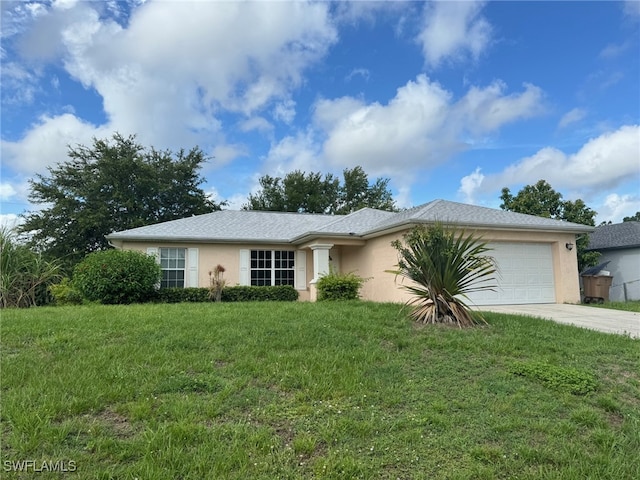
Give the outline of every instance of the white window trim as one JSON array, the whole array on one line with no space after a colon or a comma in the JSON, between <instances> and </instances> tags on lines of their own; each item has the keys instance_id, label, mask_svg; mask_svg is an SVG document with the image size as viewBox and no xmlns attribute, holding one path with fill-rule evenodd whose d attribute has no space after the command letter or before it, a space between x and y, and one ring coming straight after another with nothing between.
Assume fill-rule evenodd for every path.
<instances>
[{"instance_id":1,"label":"white window trim","mask_svg":"<svg viewBox=\"0 0 640 480\"><path fill-rule=\"evenodd\" d=\"M239 284L243 286L251 286L251 250L264 250L273 252L278 251L294 251L294 279L293 286L298 290L307 290L306 275L306 252L302 250L297 250L255 248L251 249L240 249L239 254ZM272 284L275 284L275 267L272 267ZM272 263L275 255L272 252Z\"/></svg>"},{"instance_id":2,"label":"white window trim","mask_svg":"<svg viewBox=\"0 0 640 480\"><path fill-rule=\"evenodd\" d=\"M198 277L199 273L198 265L199 261L199 248L176 247L170 246L172 247L147 247L147 254L155 257L158 264L161 264L160 257L160 248L181 248L185 250L184 286L183 288L198 287L199 283Z\"/></svg>"}]
</instances>

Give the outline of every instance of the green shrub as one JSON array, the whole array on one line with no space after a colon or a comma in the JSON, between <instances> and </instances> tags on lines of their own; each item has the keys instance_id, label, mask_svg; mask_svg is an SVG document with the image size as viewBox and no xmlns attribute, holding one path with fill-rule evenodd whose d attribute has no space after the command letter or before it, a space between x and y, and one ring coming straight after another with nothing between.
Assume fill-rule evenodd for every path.
<instances>
[{"instance_id":1,"label":"green shrub","mask_svg":"<svg viewBox=\"0 0 640 480\"><path fill-rule=\"evenodd\" d=\"M159 303L180 303L184 302L199 303L207 302L211 301L208 288L163 288L158 291L155 298Z\"/></svg>"},{"instance_id":2,"label":"green shrub","mask_svg":"<svg viewBox=\"0 0 640 480\"><path fill-rule=\"evenodd\" d=\"M359 291L366 280L352 272L344 274L333 272L321 277L316 284L317 292L317 298L319 301L330 300L354 300L359 298Z\"/></svg>"},{"instance_id":3,"label":"green shrub","mask_svg":"<svg viewBox=\"0 0 640 480\"><path fill-rule=\"evenodd\" d=\"M269 301L296 301L298 298L298 292L291 286L235 286L231 287L226 287L222 290L221 297L221 302ZM209 288L166 288L158 291L155 298L158 302L165 303L196 302L199 303L212 301Z\"/></svg>"},{"instance_id":4,"label":"green shrub","mask_svg":"<svg viewBox=\"0 0 640 480\"><path fill-rule=\"evenodd\" d=\"M282 285L278 286L243 286L225 287L222 291L222 302L228 302L259 301L297 301L299 296L298 292L293 286L287 285Z\"/></svg>"},{"instance_id":5,"label":"green shrub","mask_svg":"<svg viewBox=\"0 0 640 480\"><path fill-rule=\"evenodd\" d=\"M579 395L583 395L596 390L598 385L594 376L588 372L572 368L561 367L540 362L516 362L511 367L511 372L524 377L541 382L545 386L556 390L568 392Z\"/></svg>"},{"instance_id":6,"label":"green shrub","mask_svg":"<svg viewBox=\"0 0 640 480\"><path fill-rule=\"evenodd\" d=\"M69 305L78 305L83 303L83 297L81 292L76 288L68 278L64 278L61 282L50 286L49 290L55 304L60 306Z\"/></svg>"},{"instance_id":7,"label":"green shrub","mask_svg":"<svg viewBox=\"0 0 640 480\"><path fill-rule=\"evenodd\" d=\"M154 257L136 251L114 250L107 250L90 254L74 268L73 283L86 299L107 304L123 304L144 302L152 299L161 277L161 270Z\"/></svg>"}]
</instances>

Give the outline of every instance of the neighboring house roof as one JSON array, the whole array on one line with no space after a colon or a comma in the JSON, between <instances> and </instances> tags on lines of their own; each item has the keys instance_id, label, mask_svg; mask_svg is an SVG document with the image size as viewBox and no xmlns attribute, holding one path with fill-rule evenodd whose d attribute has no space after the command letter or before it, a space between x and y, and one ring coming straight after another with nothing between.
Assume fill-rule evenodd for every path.
<instances>
[{"instance_id":1,"label":"neighboring house roof","mask_svg":"<svg viewBox=\"0 0 640 480\"><path fill-rule=\"evenodd\" d=\"M590 241L588 246L588 250L602 250L613 249L636 248L640 247L640 222L633 221L616 224L603 225L596 228L590 235Z\"/></svg>"},{"instance_id":2,"label":"neighboring house roof","mask_svg":"<svg viewBox=\"0 0 640 480\"><path fill-rule=\"evenodd\" d=\"M117 241L138 241L157 240L174 241L291 243L311 237L355 236L366 237L420 223L431 223L437 221L467 227L542 230L582 233L592 232L593 227L540 217L441 200L435 200L426 204L400 212L391 212L367 208L362 209L348 215L326 215L254 211L239 211L225 210L109 234L106 239Z\"/></svg>"}]
</instances>

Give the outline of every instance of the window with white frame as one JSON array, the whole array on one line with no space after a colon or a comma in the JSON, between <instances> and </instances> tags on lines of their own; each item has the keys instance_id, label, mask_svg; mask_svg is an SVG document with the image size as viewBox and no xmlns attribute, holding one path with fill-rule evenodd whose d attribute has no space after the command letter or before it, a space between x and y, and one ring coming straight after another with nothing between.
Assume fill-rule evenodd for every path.
<instances>
[{"instance_id":1,"label":"window with white frame","mask_svg":"<svg viewBox=\"0 0 640 480\"><path fill-rule=\"evenodd\" d=\"M295 252L286 250L285 251L273 250L251 250L250 255L250 285L255 286L289 285L294 286L295 282Z\"/></svg>"},{"instance_id":2,"label":"window with white frame","mask_svg":"<svg viewBox=\"0 0 640 480\"><path fill-rule=\"evenodd\" d=\"M160 264L162 272L162 277L160 287L163 288L185 288L186 248L160 248L159 250Z\"/></svg>"}]
</instances>

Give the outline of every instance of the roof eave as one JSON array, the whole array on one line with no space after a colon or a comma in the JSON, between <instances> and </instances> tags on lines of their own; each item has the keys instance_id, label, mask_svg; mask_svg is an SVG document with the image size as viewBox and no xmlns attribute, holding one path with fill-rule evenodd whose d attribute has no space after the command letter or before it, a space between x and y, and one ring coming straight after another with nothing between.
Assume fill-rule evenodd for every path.
<instances>
[{"instance_id":1,"label":"roof eave","mask_svg":"<svg viewBox=\"0 0 640 480\"><path fill-rule=\"evenodd\" d=\"M212 244L221 243L244 244L292 244L291 240L287 239L244 238L211 238L180 236L142 236L136 235L126 236L118 236L106 235L107 240L122 242L153 242L176 243L203 243Z\"/></svg>"},{"instance_id":2,"label":"roof eave","mask_svg":"<svg viewBox=\"0 0 640 480\"><path fill-rule=\"evenodd\" d=\"M544 232L558 232L579 234L590 233L596 228L584 225L562 225L557 227L545 226L536 226L519 224L505 225L499 225L488 223L478 223L472 224L471 223L453 222L446 222L447 224L470 229L509 230ZM365 238L370 238L407 229L420 224L431 224L437 222L433 220L423 220L411 219L402 222L381 228L374 229L366 232L362 235Z\"/></svg>"},{"instance_id":3,"label":"roof eave","mask_svg":"<svg viewBox=\"0 0 640 480\"><path fill-rule=\"evenodd\" d=\"M345 239L363 240L362 235L354 233L343 233L321 232L316 231L312 232L307 232L292 239L290 242L297 245L307 243L312 240L317 238L332 239L340 240Z\"/></svg>"},{"instance_id":4,"label":"roof eave","mask_svg":"<svg viewBox=\"0 0 640 480\"><path fill-rule=\"evenodd\" d=\"M602 251L621 250L636 249L640 249L640 244L636 244L634 245L613 246L609 246L595 247L587 248L586 251Z\"/></svg>"}]
</instances>

